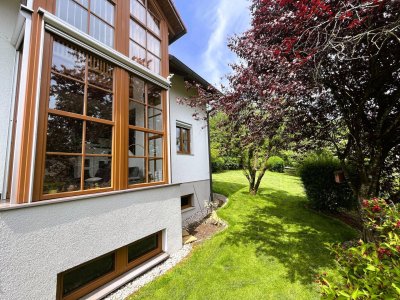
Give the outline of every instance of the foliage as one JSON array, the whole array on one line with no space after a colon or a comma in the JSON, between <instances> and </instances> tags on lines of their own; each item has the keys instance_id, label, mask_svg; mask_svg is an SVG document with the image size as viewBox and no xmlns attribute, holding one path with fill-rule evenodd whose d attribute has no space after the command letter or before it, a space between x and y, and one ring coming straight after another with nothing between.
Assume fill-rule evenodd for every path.
<instances>
[{"instance_id":1,"label":"foliage","mask_svg":"<svg viewBox=\"0 0 400 300\"><path fill-rule=\"evenodd\" d=\"M349 209L355 206L355 200L351 190L346 182L339 184L335 182L334 172L341 169L340 163L338 159L333 157L333 155L327 152L309 154L302 163L299 169L299 173L303 183L308 198L313 208L324 211L336 211L340 208L345 208Z\"/></svg>"},{"instance_id":2,"label":"foliage","mask_svg":"<svg viewBox=\"0 0 400 300\"><path fill-rule=\"evenodd\" d=\"M253 0L251 8L252 12L252 28L230 42L230 47L241 59L241 63L234 66L234 74L229 77L235 92L227 95L221 102L233 111L238 107L250 107L240 102L237 95L251 93L255 101L243 117L252 131L257 132L261 127L251 119L260 112L269 111L277 114L278 119L285 106L286 117L291 117L289 129L301 139L306 138L313 139L315 148L328 144L334 148L345 172L348 164L355 167L360 185L356 185L348 178L355 195L360 199L378 194L382 188L383 169L389 166L389 161L395 161L394 166L400 164L399 152L400 136L400 1L380 0L311 1L307 0Z\"/></svg>"},{"instance_id":3,"label":"foliage","mask_svg":"<svg viewBox=\"0 0 400 300\"><path fill-rule=\"evenodd\" d=\"M327 278L327 276L322 276L320 281L324 295L328 298L333 299L341 298L346 299L400 299L400 218L399 205L387 204L384 200L375 198L374 200L363 200L363 212L365 217L366 227L375 234L376 241L372 243L365 243L361 240L353 245L348 246L336 245L330 245L332 251L336 256L337 263L339 267L340 276L335 276L332 280Z\"/></svg>"},{"instance_id":4,"label":"foliage","mask_svg":"<svg viewBox=\"0 0 400 300\"><path fill-rule=\"evenodd\" d=\"M186 299L190 300L207 299L218 299L222 300L239 299L247 300L262 299L303 299L312 300L320 299L318 287L314 282L314 275L324 270L333 271L334 261L324 243L329 242L334 243L354 238L356 234L352 229L335 220L324 217L305 208L306 199L299 178L285 174L267 172L261 186L263 192L250 198L247 190L248 182L241 171L230 171L213 175L214 191L229 197L229 203L216 213L230 225L224 231L194 248L189 256L169 272L150 283L128 298L133 300L146 299L160 300L165 299Z\"/></svg>"},{"instance_id":5,"label":"foliage","mask_svg":"<svg viewBox=\"0 0 400 300\"><path fill-rule=\"evenodd\" d=\"M267 161L267 166L270 171L275 172L283 173L284 171L285 163L283 159L277 156L271 156Z\"/></svg>"}]
</instances>

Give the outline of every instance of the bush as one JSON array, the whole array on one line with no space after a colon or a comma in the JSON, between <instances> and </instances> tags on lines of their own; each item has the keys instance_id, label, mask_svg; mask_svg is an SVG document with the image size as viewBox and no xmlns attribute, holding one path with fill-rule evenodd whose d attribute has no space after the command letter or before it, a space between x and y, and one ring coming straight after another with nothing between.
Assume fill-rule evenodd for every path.
<instances>
[{"instance_id":1,"label":"bush","mask_svg":"<svg viewBox=\"0 0 400 300\"><path fill-rule=\"evenodd\" d=\"M211 148L210 155L211 153L211 161L212 171L215 172L219 172L223 170L224 170L225 161L220 155L219 149Z\"/></svg>"},{"instance_id":2,"label":"bush","mask_svg":"<svg viewBox=\"0 0 400 300\"><path fill-rule=\"evenodd\" d=\"M284 165L285 167L284 161L283 159L277 156L271 156L267 161L267 165L269 170L273 172L278 172L283 173L284 171Z\"/></svg>"},{"instance_id":3,"label":"bush","mask_svg":"<svg viewBox=\"0 0 400 300\"><path fill-rule=\"evenodd\" d=\"M341 169L339 160L335 158L329 153L324 152L319 154L312 154L307 156L303 161L299 169L299 174L303 183L307 196L313 208L324 211L336 211L340 208L350 209L354 207L356 200L349 186L346 182L339 184L335 182L334 172Z\"/></svg>"},{"instance_id":4,"label":"bush","mask_svg":"<svg viewBox=\"0 0 400 300\"><path fill-rule=\"evenodd\" d=\"M337 263L339 268L339 276L335 275L332 280L325 275L320 277L318 281L321 286L323 294L326 298L333 299L400 299L400 220L399 205L388 205L383 199L374 199L363 201L363 210L365 218L365 227L375 235L376 240L372 243L365 243L361 240L353 245L348 246L342 245L331 245L330 249L335 254Z\"/></svg>"}]
</instances>

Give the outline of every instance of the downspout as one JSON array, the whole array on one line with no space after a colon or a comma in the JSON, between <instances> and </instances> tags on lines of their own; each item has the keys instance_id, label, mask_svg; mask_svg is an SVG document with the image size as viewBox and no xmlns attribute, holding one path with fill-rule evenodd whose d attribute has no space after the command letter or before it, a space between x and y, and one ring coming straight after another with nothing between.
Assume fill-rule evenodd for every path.
<instances>
[{"instance_id":1,"label":"downspout","mask_svg":"<svg viewBox=\"0 0 400 300\"><path fill-rule=\"evenodd\" d=\"M212 168L211 153L211 149L210 130L210 121L209 123L210 114L207 108L207 127L208 143L208 147L209 163L209 167L210 185L210 201L214 202L213 192L212 173Z\"/></svg>"}]
</instances>

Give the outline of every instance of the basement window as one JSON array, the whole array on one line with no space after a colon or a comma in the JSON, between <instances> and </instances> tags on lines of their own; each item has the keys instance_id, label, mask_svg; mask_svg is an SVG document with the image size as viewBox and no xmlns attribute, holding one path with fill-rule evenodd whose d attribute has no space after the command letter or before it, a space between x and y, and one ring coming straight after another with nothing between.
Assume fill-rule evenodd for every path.
<instances>
[{"instance_id":1,"label":"basement window","mask_svg":"<svg viewBox=\"0 0 400 300\"><path fill-rule=\"evenodd\" d=\"M88 294L101 286L123 274L133 268L162 253L162 233L158 232L114 251L73 268L58 275L58 279L57 300L73 300L78 299Z\"/></svg>"},{"instance_id":2,"label":"basement window","mask_svg":"<svg viewBox=\"0 0 400 300\"><path fill-rule=\"evenodd\" d=\"M194 195L192 194L188 194L190 195L181 196L181 208L182 210L193 207L193 197Z\"/></svg>"}]
</instances>

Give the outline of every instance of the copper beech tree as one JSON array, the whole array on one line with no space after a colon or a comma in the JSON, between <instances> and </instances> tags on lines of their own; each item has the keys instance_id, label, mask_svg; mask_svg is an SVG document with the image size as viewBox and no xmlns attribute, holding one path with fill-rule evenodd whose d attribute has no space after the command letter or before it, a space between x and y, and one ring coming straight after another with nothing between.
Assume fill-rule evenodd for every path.
<instances>
[{"instance_id":1,"label":"copper beech tree","mask_svg":"<svg viewBox=\"0 0 400 300\"><path fill-rule=\"evenodd\" d=\"M215 107L222 110L238 123L244 125L254 140L259 140L278 127L276 123L289 118L288 129L300 139L306 138L315 141L315 146L328 145L335 149L346 178L355 194L360 200L381 194L385 174L395 174L400 164L400 1L390 0L253 0L251 4L252 24L251 29L230 41L229 46L243 61L233 67L233 74L228 77L230 86L225 94L212 98L208 90L203 90L196 102L213 102Z\"/></svg>"}]
</instances>

